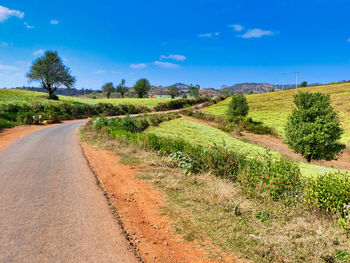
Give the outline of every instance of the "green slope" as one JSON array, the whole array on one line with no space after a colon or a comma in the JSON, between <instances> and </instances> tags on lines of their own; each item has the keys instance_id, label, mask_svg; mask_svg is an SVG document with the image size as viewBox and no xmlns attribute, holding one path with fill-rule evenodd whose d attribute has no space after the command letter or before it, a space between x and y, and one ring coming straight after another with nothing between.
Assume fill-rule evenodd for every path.
<instances>
[{"instance_id":1,"label":"green slope","mask_svg":"<svg viewBox=\"0 0 350 263\"><path fill-rule=\"evenodd\" d=\"M249 116L253 118L254 120L263 122L267 126L275 127L279 134L283 136L284 134L284 127L287 118L293 107L293 96L295 93L295 89L261 94L248 95L247 98L250 109ZM303 91L316 92L323 92L331 95L332 103L339 114L345 132L341 140L346 143L350 143L350 83L344 83L340 84L332 84L299 89ZM211 106L204 110L205 112L218 115L225 115L228 103L230 102L230 98L226 99L226 100Z\"/></svg>"},{"instance_id":2,"label":"green slope","mask_svg":"<svg viewBox=\"0 0 350 263\"><path fill-rule=\"evenodd\" d=\"M155 134L162 137L181 138L191 143L200 145L207 147L214 144L222 146L224 145L232 150L246 155L251 158L260 158L258 157L267 153L266 149L260 146L244 142L234 138L226 133L220 130L210 126L190 121L190 120L181 118L162 123L158 126L149 127L146 132ZM300 167L303 175L310 176L335 170L333 169L304 163L300 163ZM278 152L270 152L274 158L280 158L281 154Z\"/></svg>"}]
</instances>

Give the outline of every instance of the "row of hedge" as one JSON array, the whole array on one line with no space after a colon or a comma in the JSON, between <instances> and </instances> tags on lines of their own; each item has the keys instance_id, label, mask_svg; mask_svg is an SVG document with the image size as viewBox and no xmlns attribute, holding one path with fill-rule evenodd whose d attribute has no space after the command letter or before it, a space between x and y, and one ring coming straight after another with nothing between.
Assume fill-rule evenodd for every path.
<instances>
[{"instance_id":1,"label":"row of hedge","mask_svg":"<svg viewBox=\"0 0 350 263\"><path fill-rule=\"evenodd\" d=\"M176 118L180 117L178 113L167 113L163 114L147 114L134 117L127 116L124 118L112 118L108 119L103 116L97 117L93 119L92 124L95 129L100 129L106 126L116 130L120 129L123 130L134 133L140 133L147 129L150 126L157 126L161 123L165 121L169 121Z\"/></svg>"},{"instance_id":2,"label":"row of hedge","mask_svg":"<svg viewBox=\"0 0 350 263\"><path fill-rule=\"evenodd\" d=\"M63 120L78 119L85 118L97 115L104 114L109 116L131 114L135 114L148 112L151 110L144 106L128 104L119 104L115 105L108 103L101 103L92 105L86 104L76 104L67 102L57 104L47 103L37 103L20 105L12 104L1 105L0 110L0 125L4 128L8 128L14 125L21 124L39 124L39 115L43 119L50 119L56 122Z\"/></svg>"},{"instance_id":3,"label":"row of hedge","mask_svg":"<svg viewBox=\"0 0 350 263\"><path fill-rule=\"evenodd\" d=\"M104 114L108 116L117 116L121 115L145 113L153 111L158 111L179 109L184 107L211 101L211 99L204 97L199 97L192 99L182 99L174 100L164 103L160 103L152 109L142 105L124 104L119 104L115 105L110 103L100 103L91 105L78 103L67 102L57 103L37 103L20 105L16 104L6 104L0 106L0 130L3 128L10 128L16 125L25 124L39 124L39 116L43 119L50 119L57 123L62 120L79 119ZM213 99L213 103L217 103L217 98Z\"/></svg>"},{"instance_id":4,"label":"row of hedge","mask_svg":"<svg viewBox=\"0 0 350 263\"><path fill-rule=\"evenodd\" d=\"M209 171L215 175L236 182L240 183L243 192L250 198L257 198L262 201L265 198L271 198L276 201L282 201L287 204L296 203L308 204L310 208L315 207L325 213L330 213L339 215L341 219L347 223L347 227L350 227L350 223L346 208L350 203L350 175L346 173L336 172L305 179L301 176L300 170L298 164L283 159L275 160L268 155L256 159L252 159L224 147L214 146L207 148L193 145L181 139L162 138L153 134L149 134L141 133L142 128L135 130L123 127L120 120L111 123L103 119L95 119L92 123L92 128L99 130L101 129L115 138L120 140L128 144L132 143L146 149L154 151L161 155L166 156L190 173ZM141 121L142 117L137 120Z\"/></svg>"},{"instance_id":5,"label":"row of hedge","mask_svg":"<svg viewBox=\"0 0 350 263\"><path fill-rule=\"evenodd\" d=\"M203 120L208 121L215 122L218 124L218 128L226 132L232 132L237 128L256 134L265 134L270 135L277 136L277 133L274 128L269 127L262 124L263 123L253 121L253 119L249 117L242 117L236 118L234 122L229 122L226 117L200 112L202 111L196 111L189 109L185 109L180 112L184 115Z\"/></svg>"},{"instance_id":6,"label":"row of hedge","mask_svg":"<svg viewBox=\"0 0 350 263\"><path fill-rule=\"evenodd\" d=\"M180 109L198 104L206 102L213 101L214 104L217 98L211 99L207 97L196 97L198 98L184 99L179 99L171 100L167 102L164 103L160 103L154 107L154 110L157 111L162 111L171 110Z\"/></svg>"}]
</instances>

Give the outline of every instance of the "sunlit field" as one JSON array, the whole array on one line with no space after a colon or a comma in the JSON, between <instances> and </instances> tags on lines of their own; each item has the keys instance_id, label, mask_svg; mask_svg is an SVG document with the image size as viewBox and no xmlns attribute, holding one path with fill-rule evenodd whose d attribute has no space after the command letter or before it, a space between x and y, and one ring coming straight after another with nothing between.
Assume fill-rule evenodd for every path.
<instances>
[{"instance_id":1,"label":"sunlit field","mask_svg":"<svg viewBox=\"0 0 350 263\"><path fill-rule=\"evenodd\" d=\"M250 109L249 116L253 118L254 120L263 122L264 124L275 128L280 135L284 136L284 127L287 118L293 107L293 96L295 92L294 88L289 90L260 94L247 95L247 98ZM350 139L350 83L345 83L341 84L334 84L318 86L300 89L300 91L319 92L330 94L332 103L339 114L344 130L344 134L342 138L342 142L349 143ZM204 110L205 112L218 115L225 115L227 107L230 101L230 97L226 100L211 106Z\"/></svg>"},{"instance_id":2,"label":"sunlit field","mask_svg":"<svg viewBox=\"0 0 350 263\"><path fill-rule=\"evenodd\" d=\"M107 103L118 104L122 103L129 104L135 104L146 106L151 108L155 106L161 102L166 102L172 99L141 98L143 99L135 98L122 98L100 99L91 99L75 97L63 96L58 96L60 100L58 101L52 101L51 99L50 103L59 103L65 101L69 101L75 103L95 104L100 103ZM7 89L0 89L0 104L7 104L9 103L20 104L38 102L49 102L47 99L47 94L42 93L38 92L17 90Z\"/></svg>"},{"instance_id":3,"label":"sunlit field","mask_svg":"<svg viewBox=\"0 0 350 263\"><path fill-rule=\"evenodd\" d=\"M267 149L263 147L249 143L241 141L216 128L206 125L190 121L191 120L181 118L161 123L159 126L153 127L149 127L146 132L155 134L162 137L181 138L191 143L201 145L208 148L211 145L225 146L234 151L246 155L251 158L257 158L267 153ZM300 163L300 166L303 176L310 176L318 174L322 174L334 170L334 169L304 163ZM280 158L281 154L278 152L270 151L270 154L275 158Z\"/></svg>"}]
</instances>

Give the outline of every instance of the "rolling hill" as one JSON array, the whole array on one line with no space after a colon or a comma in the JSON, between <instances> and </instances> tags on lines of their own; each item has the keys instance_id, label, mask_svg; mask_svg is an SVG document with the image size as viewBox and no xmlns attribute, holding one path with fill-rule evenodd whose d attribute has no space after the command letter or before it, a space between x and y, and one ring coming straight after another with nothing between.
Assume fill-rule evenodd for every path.
<instances>
[{"instance_id":1,"label":"rolling hill","mask_svg":"<svg viewBox=\"0 0 350 263\"><path fill-rule=\"evenodd\" d=\"M255 121L260 121L269 126L274 127L282 137L284 134L284 128L287 118L294 106L293 101L293 96L295 93L295 89L291 89L282 91L259 94L246 95L250 109L249 114ZM344 130L344 134L341 141L349 145L350 141L350 83L340 83L338 84L332 84L316 86L300 89L298 91L307 92L322 92L331 95L331 100L334 107L339 114ZM229 98L219 103L211 106L204 110L205 112L217 115L225 115L230 99Z\"/></svg>"}]
</instances>

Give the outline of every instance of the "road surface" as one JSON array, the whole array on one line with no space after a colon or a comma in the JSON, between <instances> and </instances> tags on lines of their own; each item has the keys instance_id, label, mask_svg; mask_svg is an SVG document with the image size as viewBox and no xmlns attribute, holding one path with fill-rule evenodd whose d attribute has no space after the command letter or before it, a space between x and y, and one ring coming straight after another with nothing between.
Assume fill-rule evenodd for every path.
<instances>
[{"instance_id":1,"label":"road surface","mask_svg":"<svg viewBox=\"0 0 350 263\"><path fill-rule=\"evenodd\" d=\"M49 127L24 137L12 143L0 153L0 263L17 262L99 262L122 262L133 263L137 261L112 214L102 191L96 184L95 178L88 166L78 142L77 128L84 123L79 121Z\"/></svg>"}]
</instances>

